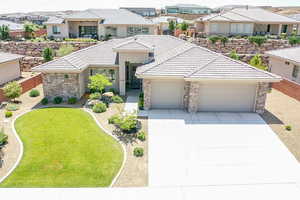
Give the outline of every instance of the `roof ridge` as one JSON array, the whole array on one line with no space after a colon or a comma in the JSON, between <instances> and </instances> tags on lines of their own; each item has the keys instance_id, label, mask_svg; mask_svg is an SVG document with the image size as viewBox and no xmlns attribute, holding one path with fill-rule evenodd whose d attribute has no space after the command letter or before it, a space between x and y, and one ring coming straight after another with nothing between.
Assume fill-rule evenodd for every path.
<instances>
[{"instance_id":1,"label":"roof ridge","mask_svg":"<svg viewBox=\"0 0 300 200\"><path fill-rule=\"evenodd\" d=\"M114 47L115 48L119 48L123 46L124 45L134 42L140 44L145 47L151 49L152 47L148 45L141 41L139 41L134 38L133 39L126 41Z\"/></svg>"},{"instance_id":2,"label":"roof ridge","mask_svg":"<svg viewBox=\"0 0 300 200\"><path fill-rule=\"evenodd\" d=\"M193 71L189 73L186 75L184 76L187 77L188 77L204 69L210 65L208 64L210 64L217 60L219 57L215 57L217 58L214 58L206 63L207 64L202 65L198 67Z\"/></svg>"}]
</instances>

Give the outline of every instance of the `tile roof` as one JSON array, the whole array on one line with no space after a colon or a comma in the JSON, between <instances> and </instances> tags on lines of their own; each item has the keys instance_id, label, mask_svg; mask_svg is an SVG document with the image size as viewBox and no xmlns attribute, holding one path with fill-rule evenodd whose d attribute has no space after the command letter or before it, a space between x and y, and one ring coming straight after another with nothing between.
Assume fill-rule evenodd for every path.
<instances>
[{"instance_id":1,"label":"tile roof","mask_svg":"<svg viewBox=\"0 0 300 200\"><path fill-rule=\"evenodd\" d=\"M24 25L22 24L15 23L10 21L2 20L0 20L0 26L5 25L5 26L9 26L9 29L12 30L22 30L24 29Z\"/></svg>"},{"instance_id":2,"label":"tile roof","mask_svg":"<svg viewBox=\"0 0 300 200\"><path fill-rule=\"evenodd\" d=\"M56 60L44 64L34 68L34 71L38 71L75 70L80 71L89 66L118 66L117 55L115 49L124 47L133 49L137 48L152 47L154 51L154 60L148 64L144 64L137 69L136 75L140 77L156 77L160 76L188 78L195 79L203 78L220 79L257 79L280 80L279 76L260 70L249 65L232 59L186 41L171 36L155 35L141 35L122 39L115 39L100 43L100 44L78 51Z\"/></svg>"},{"instance_id":3,"label":"tile roof","mask_svg":"<svg viewBox=\"0 0 300 200\"><path fill-rule=\"evenodd\" d=\"M0 63L2 63L14 60L19 59L25 56L15 54L0 52Z\"/></svg>"},{"instance_id":4,"label":"tile roof","mask_svg":"<svg viewBox=\"0 0 300 200\"><path fill-rule=\"evenodd\" d=\"M277 23L292 23L296 24L300 22L288 17L277 14L260 8L253 8L249 7L251 8L237 8L219 13L220 14L214 14L203 17L197 19L197 21L218 21L219 19L223 19L222 22L224 19L228 19L228 21L234 21L249 22L260 23L258 22L264 23L262 22Z\"/></svg>"},{"instance_id":5,"label":"tile roof","mask_svg":"<svg viewBox=\"0 0 300 200\"><path fill-rule=\"evenodd\" d=\"M284 59L285 59L299 63L300 63L300 47L294 47L292 48L288 48L276 50L270 51L265 52L266 56L267 55L278 57Z\"/></svg>"},{"instance_id":6,"label":"tile roof","mask_svg":"<svg viewBox=\"0 0 300 200\"><path fill-rule=\"evenodd\" d=\"M63 18L53 17L49 17L49 19L45 22L43 23L46 24L61 24L65 21L64 20Z\"/></svg>"}]
</instances>

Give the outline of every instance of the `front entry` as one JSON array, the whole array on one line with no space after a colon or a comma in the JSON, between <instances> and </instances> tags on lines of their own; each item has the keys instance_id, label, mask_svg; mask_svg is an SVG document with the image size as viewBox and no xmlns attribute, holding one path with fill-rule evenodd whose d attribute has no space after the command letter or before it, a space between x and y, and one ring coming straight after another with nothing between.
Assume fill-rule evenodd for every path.
<instances>
[{"instance_id":1,"label":"front entry","mask_svg":"<svg viewBox=\"0 0 300 200\"><path fill-rule=\"evenodd\" d=\"M126 84L127 88L132 89L140 89L141 87L141 79L138 79L135 75L137 67L143 65L139 63L133 63L127 62L126 65Z\"/></svg>"}]
</instances>

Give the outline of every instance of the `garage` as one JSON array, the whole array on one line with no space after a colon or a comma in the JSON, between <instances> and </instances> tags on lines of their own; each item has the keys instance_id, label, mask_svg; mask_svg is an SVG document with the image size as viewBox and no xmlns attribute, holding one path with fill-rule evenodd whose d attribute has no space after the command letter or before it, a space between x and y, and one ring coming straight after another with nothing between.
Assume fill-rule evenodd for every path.
<instances>
[{"instance_id":1,"label":"garage","mask_svg":"<svg viewBox=\"0 0 300 200\"><path fill-rule=\"evenodd\" d=\"M182 80L152 80L151 83L151 108L162 109L182 109L183 107L184 86L184 81Z\"/></svg>"},{"instance_id":2,"label":"garage","mask_svg":"<svg viewBox=\"0 0 300 200\"><path fill-rule=\"evenodd\" d=\"M255 100L256 92L257 85L254 83L250 84L250 83L245 84L241 83L204 83L200 85L199 94L199 102L198 111L213 111L236 112L253 112Z\"/></svg>"}]
</instances>

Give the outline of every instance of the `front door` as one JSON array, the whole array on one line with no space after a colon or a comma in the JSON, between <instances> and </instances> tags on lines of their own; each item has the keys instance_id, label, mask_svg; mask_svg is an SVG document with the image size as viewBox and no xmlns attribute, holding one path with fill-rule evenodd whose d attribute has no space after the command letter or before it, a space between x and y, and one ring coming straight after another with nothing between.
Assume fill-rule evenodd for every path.
<instances>
[{"instance_id":1,"label":"front door","mask_svg":"<svg viewBox=\"0 0 300 200\"><path fill-rule=\"evenodd\" d=\"M139 79L135 76L136 70L138 66L143 65L139 63L133 63L127 62L126 65L126 79L127 87L131 89L140 89L141 87L141 79Z\"/></svg>"}]
</instances>

